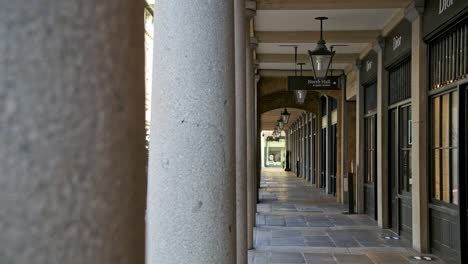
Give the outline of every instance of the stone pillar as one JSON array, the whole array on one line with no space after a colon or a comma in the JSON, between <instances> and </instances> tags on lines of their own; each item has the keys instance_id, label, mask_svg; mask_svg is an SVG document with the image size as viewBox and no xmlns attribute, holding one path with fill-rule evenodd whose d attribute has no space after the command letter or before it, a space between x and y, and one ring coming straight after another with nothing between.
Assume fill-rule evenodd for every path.
<instances>
[{"instance_id":1,"label":"stone pillar","mask_svg":"<svg viewBox=\"0 0 468 264\"><path fill-rule=\"evenodd\" d=\"M356 77L357 88L356 99L356 164L356 170L355 168L356 175L355 181L356 205L356 209L359 214L364 214L364 170L363 166L364 162L364 103L364 91L363 87L360 82L360 76L361 62L357 61L355 65L353 70L357 72Z\"/></svg>"},{"instance_id":2,"label":"stone pillar","mask_svg":"<svg viewBox=\"0 0 468 264\"><path fill-rule=\"evenodd\" d=\"M343 96L337 96L336 100L337 100L337 118L336 141L336 180L336 198L338 203L344 203L343 199L344 195L343 190L344 190L343 185L343 181L344 177L342 172L344 168L342 162L343 158L342 155L343 149L342 151L342 146L344 146L342 132L342 127L344 127L344 118L342 118L342 108L344 107L345 101L343 101Z\"/></svg>"},{"instance_id":3,"label":"stone pillar","mask_svg":"<svg viewBox=\"0 0 468 264\"><path fill-rule=\"evenodd\" d=\"M383 228L389 228L389 197L388 188L389 184L388 175L388 101L388 83L387 72L385 69L383 61L384 46L385 42L383 38L379 38L375 44L373 49L378 53L377 66L377 191L378 225Z\"/></svg>"},{"instance_id":4,"label":"stone pillar","mask_svg":"<svg viewBox=\"0 0 468 264\"><path fill-rule=\"evenodd\" d=\"M237 258L237 264L245 264L248 262L247 253L247 176L247 154L246 100L246 41L245 43L246 35L247 21L245 15L245 0L234 0L234 9L235 15L234 19L235 37L235 76L236 86L235 90L236 124L235 128L236 132L236 232L237 240L236 244Z\"/></svg>"},{"instance_id":5,"label":"stone pillar","mask_svg":"<svg viewBox=\"0 0 468 264\"><path fill-rule=\"evenodd\" d=\"M154 86L152 101L154 104L152 116L154 125L151 135L149 170L147 224L147 263L224 263L231 264L236 262L236 236L235 137L235 118L234 13L234 1L202 1L188 2L180 0L157 1L155 8L155 35L159 41L155 41Z\"/></svg>"},{"instance_id":6,"label":"stone pillar","mask_svg":"<svg viewBox=\"0 0 468 264\"><path fill-rule=\"evenodd\" d=\"M248 204L247 208L248 212L247 216L248 236L248 249L254 249L254 231L257 199L256 194L256 169L255 162L256 156L255 137L256 133L255 126L256 128L255 107L255 89L254 91L255 83L253 61L253 53L250 38L250 29L247 33L246 44L246 80L247 116L247 191L248 193L247 198Z\"/></svg>"},{"instance_id":7,"label":"stone pillar","mask_svg":"<svg viewBox=\"0 0 468 264\"><path fill-rule=\"evenodd\" d=\"M143 264L145 260L145 235L144 224L146 187L145 110L143 1L119 0L85 0L77 2L52 0L31 2L15 1L4 1L0 10L0 54L0 139L1 143L0 154L0 230L3 238L0 248L1 262L10 264L87 263Z\"/></svg>"},{"instance_id":8,"label":"stone pillar","mask_svg":"<svg viewBox=\"0 0 468 264\"><path fill-rule=\"evenodd\" d=\"M413 207L412 216L412 227L413 247L419 251L424 253L429 252L429 235L428 192L427 147L427 143L429 139L427 134L428 128L427 112L428 106L427 97L428 99L426 80L426 67L427 63L426 58L427 50L425 42L423 41L422 18L422 9L414 6L407 10L407 19L412 22L412 43L411 66L411 84L412 124L412 129L413 133L412 142L412 175L413 179L412 190L412 203Z\"/></svg>"}]
</instances>

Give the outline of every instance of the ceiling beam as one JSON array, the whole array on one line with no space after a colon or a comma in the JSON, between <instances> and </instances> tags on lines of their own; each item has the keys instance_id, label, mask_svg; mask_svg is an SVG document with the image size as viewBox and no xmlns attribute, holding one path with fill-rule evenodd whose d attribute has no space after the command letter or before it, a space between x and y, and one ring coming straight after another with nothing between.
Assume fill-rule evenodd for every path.
<instances>
[{"instance_id":1,"label":"ceiling beam","mask_svg":"<svg viewBox=\"0 0 468 264\"><path fill-rule=\"evenodd\" d=\"M292 70L285 70L267 69L260 69L259 72L260 76L269 77L283 77L294 76L296 71ZM332 71L335 73L332 75L338 76L342 75L345 71L341 69L337 69ZM313 72L310 70L303 70L303 76L313 76ZM297 71L298 76L299 75L299 71Z\"/></svg>"},{"instance_id":2,"label":"ceiling beam","mask_svg":"<svg viewBox=\"0 0 468 264\"><path fill-rule=\"evenodd\" d=\"M263 63L294 63L294 55L292 54L257 54L257 58L258 62ZM356 61L356 60L359 56L359 54L344 54L340 53L335 55L333 58L333 63L351 63ZM306 54L298 54L298 61L301 62L309 62L309 56Z\"/></svg>"},{"instance_id":3,"label":"ceiling beam","mask_svg":"<svg viewBox=\"0 0 468 264\"><path fill-rule=\"evenodd\" d=\"M257 10L299 10L330 9L373 9L396 8L404 8L408 6L411 0L344 0L340 1L322 0L257 0Z\"/></svg>"},{"instance_id":4,"label":"ceiling beam","mask_svg":"<svg viewBox=\"0 0 468 264\"><path fill-rule=\"evenodd\" d=\"M257 31L256 36L259 42L266 43L316 43L320 38L320 31ZM375 30L364 30L362 31L328 31L324 32L324 36L325 40L329 43L369 43L375 40L379 35L381 31Z\"/></svg>"}]
</instances>

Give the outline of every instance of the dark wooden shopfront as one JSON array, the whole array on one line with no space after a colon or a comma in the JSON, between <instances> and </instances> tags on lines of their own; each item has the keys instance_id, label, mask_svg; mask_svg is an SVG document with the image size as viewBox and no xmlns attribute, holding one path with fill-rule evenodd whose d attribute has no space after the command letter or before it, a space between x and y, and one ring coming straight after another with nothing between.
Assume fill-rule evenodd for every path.
<instances>
[{"instance_id":1,"label":"dark wooden shopfront","mask_svg":"<svg viewBox=\"0 0 468 264\"><path fill-rule=\"evenodd\" d=\"M429 189L430 245L432 253L439 255L449 263L468 263L467 228L467 212L466 178L467 174L466 169L467 156L466 133L467 119L466 108L467 104L468 64L468 1L464 0L442 1L443 5L437 0L428 0L426 4L426 9L424 15L424 26L425 40L428 46L428 110L430 143L428 147L429 155Z\"/></svg>"}]
</instances>

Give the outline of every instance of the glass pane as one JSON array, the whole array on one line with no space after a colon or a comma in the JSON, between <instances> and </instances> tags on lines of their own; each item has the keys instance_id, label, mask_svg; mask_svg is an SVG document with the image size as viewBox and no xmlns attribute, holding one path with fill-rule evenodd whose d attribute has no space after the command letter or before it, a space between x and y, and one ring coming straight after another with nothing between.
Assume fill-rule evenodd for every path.
<instances>
[{"instance_id":1,"label":"glass pane","mask_svg":"<svg viewBox=\"0 0 468 264\"><path fill-rule=\"evenodd\" d=\"M409 151L408 152L408 187L407 191L410 192L412 192L412 154L411 150Z\"/></svg>"},{"instance_id":2,"label":"glass pane","mask_svg":"<svg viewBox=\"0 0 468 264\"><path fill-rule=\"evenodd\" d=\"M449 152L450 154L449 149L443 149L442 152L442 177L443 197L443 201L446 202L450 203L450 162L449 164L450 159Z\"/></svg>"},{"instance_id":3,"label":"glass pane","mask_svg":"<svg viewBox=\"0 0 468 264\"><path fill-rule=\"evenodd\" d=\"M451 146L455 146L454 147L458 146L458 91L456 92L451 93L452 96L451 101Z\"/></svg>"},{"instance_id":4,"label":"glass pane","mask_svg":"<svg viewBox=\"0 0 468 264\"><path fill-rule=\"evenodd\" d=\"M440 145L440 97L437 97L433 99L433 127L432 131L433 137L433 146L435 147L439 147Z\"/></svg>"},{"instance_id":5,"label":"glass pane","mask_svg":"<svg viewBox=\"0 0 468 264\"><path fill-rule=\"evenodd\" d=\"M439 200L441 199L440 190L440 151L439 149L435 149L434 152L434 173L433 171L434 179L434 187L433 185L434 197L435 199Z\"/></svg>"},{"instance_id":6,"label":"glass pane","mask_svg":"<svg viewBox=\"0 0 468 264\"><path fill-rule=\"evenodd\" d=\"M408 174L408 159L409 161L408 153L410 152L406 151L401 151L401 155L400 160L401 164L400 165L400 176L401 184L400 186L402 191L408 191L408 185L409 181Z\"/></svg>"},{"instance_id":7,"label":"glass pane","mask_svg":"<svg viewBox=\"0 0 468 264\"><path fill-rule=\"evenodd\" d=\"M449 104L450 94L447 94L442 97L442 146L445 147L449 147L450 145L449 133L450 125L450 118L449 120L450 111Z\"/></svg>"},{"instance_id":8,"label":"glass pane","mask_svg":"<svg viewBox=\"0 0 468 264\"><path fill-rule=\"evenodd\" d=\"M412 110L410 105L408 108L408 120L407 122L408 126L407 130L408 134L408 147L411 147L412 143Z\"/></svg>"},{"instance_id":9,"label":"glass pane","mask_svg":"<svg viewBox=\"0 0 468 264\"><path fill-rule=\"evenodd\" d=\"M400 121L400 134L401 138L400 141L400 145L402 148L406 148L407 147L408 137L407 133L408 129L408 109L406 106L405 108L401 108Z\"/></svg>"},{"instance_id":10,"label":"glass pane","mask_svg":"<svg viewBox=\"0 0 468 264\"><path fill-rule=\"evenodd\" d=\"M452 149L452 188L451 186L452 194L452 203L457 204L458 204L459 199L458 190L459 183L458 185L458 149Z\"/></svg>"}]
</instances>

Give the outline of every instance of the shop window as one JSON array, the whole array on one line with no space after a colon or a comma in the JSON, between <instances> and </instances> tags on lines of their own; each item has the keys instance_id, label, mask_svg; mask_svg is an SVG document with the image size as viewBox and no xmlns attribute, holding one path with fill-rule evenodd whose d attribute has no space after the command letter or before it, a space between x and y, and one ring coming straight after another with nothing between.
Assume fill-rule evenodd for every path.
<instances>
[{"instance_id":1,"label":"shop window","mask_svg":"<svg viewBox=\"0 0 468 264\"><path fill-rule=\"evenodd\" d=\"M458 204L458 174L457 170L458 166L458 103L458 92L454 91L433 97L431 101L431 138L432 136L431 157L432 197L436 200L442 201L447 203Z\"/></svg>"},{"instance_id":2,"label":"shop window","mask_svg":"<svg viewBox=\"0 0 468 264\"><path fill-rule=\"evenodd\" d=\"M400 63L394 67L389 70L389 103L390 105L409 98L411 97L411 59L408 57Z\"/></svg>"},{"instance_id":3,"label":"shop window","mask_svg":"<svg viewBox=\"0 0 468 264\"><path fill-rule=\"evenodd\" d=\"M411 106L407 106L400 109L400 118L399 122L400 130L400 139L399 143L400 147L400 191L408 192L412 192L412 168L411 164L412 160L411 154L412 138L412 130L411 132L412 119Z\"/></svg>"},{"instance_id":4,"label":"shop window","mask_svg":"<svg viewBox=\"0 0 468 264\"><path fill-rule=\"evenodd\" d=\"M429 47L430 55L430 70L431 74L430 79L431 85L431 89L437 89L460 79L468 77L468 59L467 55L468 49L468 21L466 21L454 29L449 31L437 40L432 42Z\"/></svg>"},{"instance_id":5,"label":"shop window","mask_svg":"<svg viewBox=\"0 0 468 264\"><path fill-rule=\"evenodd\" d=\"M376 110L377 104L377 84L375 83L365 87L364 90L365 95L364 100L364 106L365 114L366 114L377 111Z\"/></svg>"}]
</instances>

